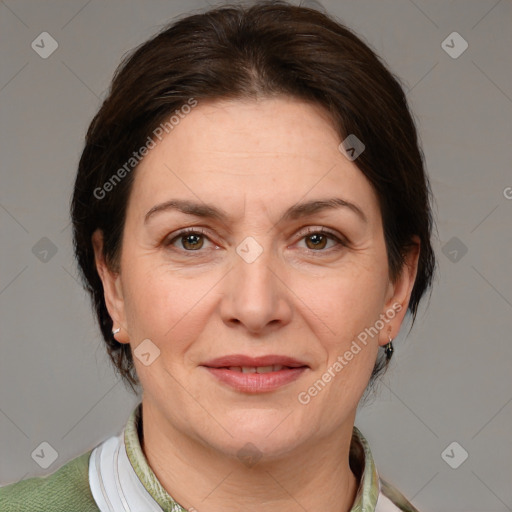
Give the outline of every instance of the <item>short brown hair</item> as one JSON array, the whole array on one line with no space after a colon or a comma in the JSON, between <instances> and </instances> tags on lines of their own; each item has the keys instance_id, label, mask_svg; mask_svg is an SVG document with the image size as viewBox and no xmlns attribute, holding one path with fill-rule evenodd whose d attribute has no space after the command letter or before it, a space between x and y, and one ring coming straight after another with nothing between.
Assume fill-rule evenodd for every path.
<instances>
[{"instance_id":1,"label":"short brown hair","mask_svg":"<svg viewBox=\"0 0 512 512\"><path fill-rule=\"evenodd\" d=\"M286 95L313 102L324 107L329 114L342 140L352 133L365 144L365 150L354 162L370 182L378 196L388 257L390 279L395 281L404 264L404 256L412 244L412 236L417 235L421 242L418 269L408 308L415 320L420 299L431 285L435 267L435 256L430 242L433 223L430 204L431 192L416 128L400 83L368 45L340 22L316 10L291 5L283 1L264 1L248 6L230 5L187 16L169 25L126 57L116 70L108 95L90 124L79 164L71 207L75 252L84 285L90 293L108 353L116 369L133 390L139 382L135 372L130 345L117 343L112 334L112 321L106 308L102 283L97 273L91 236L98 227L104 234L104 257L113 270L118 268L126 210L135 172L126 173L110 192L99 198L97 192L147 139L157 127L190 100L251 98ZM388 364L384 357L378 357L370 381L370 385Z\"/></svg>"}]
</instances>

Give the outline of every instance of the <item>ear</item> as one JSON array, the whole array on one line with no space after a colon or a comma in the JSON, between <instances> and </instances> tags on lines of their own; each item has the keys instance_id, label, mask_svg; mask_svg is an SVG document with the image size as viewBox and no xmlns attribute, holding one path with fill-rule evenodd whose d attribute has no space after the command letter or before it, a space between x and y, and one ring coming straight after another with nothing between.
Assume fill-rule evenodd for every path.
<instances>
[{"instance_id":1,"label":"ear","mask_svg":"<svg viewBox=\"0 0 512 512\"><path fill-rule=\"evenodd\" d=\"M103 285L104 295L106 306L109 314L113 322L113 329L120 329L120 331L114 335L116 340L121 343L129 343L129 339L126 324L125 308L121 280L121 276L119 272L115 272L109 268L105 260L103 252L103 234L101 230L97 229L93 234L91 238L94 250L96 268Z\"/></svg>"},{"instance_id":2,"label":"ear","mask_svg":"<svg viewBox=\"0 0 512 512\"><path fill-rule=\"evenodd\" d=\"M379 345L386 345L389 341L389 337L394 338L397 336L404 318L406 314L417 273L420 250L420 238L414 235L413 240L414 244L409 250L405 258L405 263L399 276L395 283L389 283L387 299L383 314L390 318L391 314L385 312L396 311L393 319L389 321L379 334Z\"/></svg>"}]
</instances>

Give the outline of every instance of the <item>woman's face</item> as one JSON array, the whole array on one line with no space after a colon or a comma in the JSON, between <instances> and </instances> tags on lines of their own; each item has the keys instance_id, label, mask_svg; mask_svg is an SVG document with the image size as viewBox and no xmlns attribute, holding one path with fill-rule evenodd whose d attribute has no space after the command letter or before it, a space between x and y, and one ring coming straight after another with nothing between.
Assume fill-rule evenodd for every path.
<instances>
[{"instance_id":1,"label":"woman's face","mask_svg":"<svg viewBox=\"0 0 512 512\"><path fill-rule=\"evenodd\" d=\"M149 152L137 168L126 217L119 275L106 272L96 247L108 308L116 326L122 326L117 340L130 343L145 399L167 427L227 454L236 455L248 441L268 456L279 456L309 443L352 430L357 404L368 383L379 347L397 334L406 309L416 273L417 252L396 284L390 282L381 217L376 194L360 170L339 150L340 138L320 107L285 97L257 101L200 102ZM170 205L174 204L194 204L195 216ZM194 234L179 233L185 228L193 228ZM340 206L340 199L354 206Z\"/></svg>"}]
</instances>

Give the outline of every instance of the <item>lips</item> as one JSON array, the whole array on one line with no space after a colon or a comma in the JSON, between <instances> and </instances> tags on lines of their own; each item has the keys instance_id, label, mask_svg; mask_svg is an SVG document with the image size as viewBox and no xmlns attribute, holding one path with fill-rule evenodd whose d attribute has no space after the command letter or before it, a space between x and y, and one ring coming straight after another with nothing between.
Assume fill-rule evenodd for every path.
<instances>
[{"instance_id":1,"label":"lips","mask_svg":"<svg viewBox=\"0 0 512 512\"><path fill-rule=\"evenodd\" d=\"M260 393L273 391L296 380L309 367L306 363L287 356L271 355L259 357L253 357L242 355L231 355L214 359L202 364L218 381L239 392L248 393Z\"/></svg>"},{"instance_id":2,"label":"lips","mask_svg":"<svg viewBox=\"0 0 512 512\"><path fill-rule=\"evenodd\" d=\"M281 366L293 368L308 366L306 363L287 356L273 355L254 357L243 355L230 355L211 360L201 365L212 368L227 368L231 367L250 368L262 368L272 366Z\"/></svg>"}]
</instances>

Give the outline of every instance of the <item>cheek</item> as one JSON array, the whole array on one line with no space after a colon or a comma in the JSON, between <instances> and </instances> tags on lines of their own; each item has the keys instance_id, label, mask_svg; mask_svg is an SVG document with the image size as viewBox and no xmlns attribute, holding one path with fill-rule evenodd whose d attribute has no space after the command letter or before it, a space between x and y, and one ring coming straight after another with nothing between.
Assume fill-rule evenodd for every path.
<instances>
[{"instance_id":1,"label":"cheek","mask_svg":"<svg viewBox=\"0 0 512 512\"><path fill-rule=\"evenodd\" d=\"M211 291L218 279L206 273L187 277L179 276L179 272L164 265L153 265L149 256L144 262L144 258L136 258L132 264L127 264L129 271L126 276L125 304L128 326L133 341L149 338L163 352L171 352L175 354L185 351L199 335L204 326L205 309L208 305L208 290Z\"/></svg>"},{"instance_id":2,"label":"cheek","mask_svg":"<svg viewBox=\"0 0 512 512\"><path fill-rule=\"evenodd\" d=\"M362 273L354 277L354 281L345 279L338 281L334 287L330 287L323 300L324 304L325 322L329 328L325 336L320 337L325 355L325 359L315 373L310 384L314 389L309 388L312 392L321 395L315 402L319 408L325 403L340 404L336 415L330 408L333 418L345 414L347 408L356 407L369 381L378 352L378 337L372 329L382 311L382 291L379 282L367 274Z\"/></svg>"},{"instance_id":3,"label":"cheek","mask_svg":"<svg viewBox=\"0 0 512 512\"><path fill-rule=\"evenodd\" d=\"M322 300L323 321L329 328L328 334L321 338L326 358L325 363L318 373L321 379L329 389L322 399L356 403L366 387L375 363L378 350L378 334L374 327L382 312L383 296L387 283L383 273L371 266L367 267L359 266L353 268L327 287Z\"/></svg>"},{"instance_id":4,"label":"cheek","mask_svg":"<svg viewBox=\"0 0 512 512\"><path fill-rule=\"evenodd\" d=\"M328 326L332 326L330 330L335 332L334 337L341 343L351 336L357 336L359 332L375 322L381 312L387 281L384 275L376 265L352 265L339 271L339 277L326 279L322 288L316 288L314 294L317 304L321 304L322 316Z\"/></svg>"}]
</instances>

